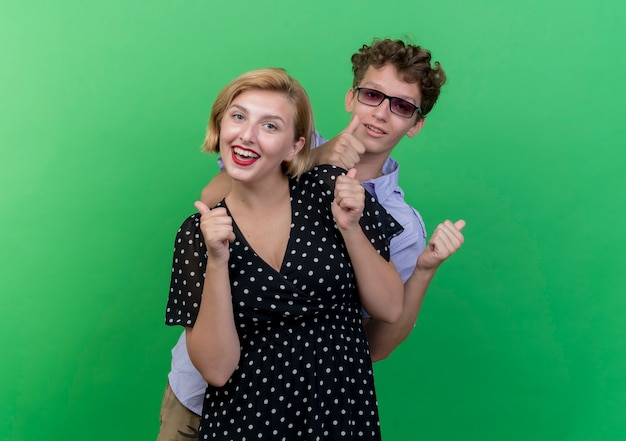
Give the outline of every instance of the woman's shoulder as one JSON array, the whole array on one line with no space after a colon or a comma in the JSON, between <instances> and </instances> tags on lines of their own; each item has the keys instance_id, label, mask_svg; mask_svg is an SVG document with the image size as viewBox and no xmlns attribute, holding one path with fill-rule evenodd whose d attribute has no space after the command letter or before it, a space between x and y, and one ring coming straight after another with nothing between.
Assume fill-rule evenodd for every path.
<instances>
[{"instance_id":1,"label":"woman's shoulder","mask_svg":"<svg viewBox=\"0 0 626 441\"><path fill-rule=\"evenodd\" d=\"M323 164L314 167L310 170L302 175L299 180L303 185L311 187L321 186L325 190L334 190L336 178L347 173L347 171L343 168L328 164Z\"/></svg>"},{"instance_id":2,"label":"woman's shoulder","mask_svg":"<svg viewBox=\"0 0 626 441\"><path fill-rule=\"evenodd\" d=\"M200 228L201 215L198 211L185 219L180 226L179 231L185 229L189 229ZM212 210L219 207L226 207L225 200L223 199L219 202L210 208Z\"/></svg>"},{"instance_id":3,"label":"woman's shoulder","mask_svg":"<svg viewBox=\"0 0 626 441\"><path fill-rule=\"evenodd\" d=\"M186 235L191 235L195 233L200 230L200 213L194 213L186 218L181 224L177 232L177 236Z\"/></svg>"}]
</instances>

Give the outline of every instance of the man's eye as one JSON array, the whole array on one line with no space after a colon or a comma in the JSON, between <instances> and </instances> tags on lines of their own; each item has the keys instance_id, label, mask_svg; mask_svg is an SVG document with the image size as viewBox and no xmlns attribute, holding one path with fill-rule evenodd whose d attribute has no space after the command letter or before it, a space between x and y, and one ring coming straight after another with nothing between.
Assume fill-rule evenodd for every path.
<instances>
[{"instance_id":1,"label":"man's eye","mask_svg":"<svg viewBox=\"0 0 626 441\"><path fill-rule=\"evenodd\" d=\"M407 111L411 110L411 106L407 103L403 102L398 102L400 103L396 103L396 107L400 110Z\"/></svg>"}]
</instances>

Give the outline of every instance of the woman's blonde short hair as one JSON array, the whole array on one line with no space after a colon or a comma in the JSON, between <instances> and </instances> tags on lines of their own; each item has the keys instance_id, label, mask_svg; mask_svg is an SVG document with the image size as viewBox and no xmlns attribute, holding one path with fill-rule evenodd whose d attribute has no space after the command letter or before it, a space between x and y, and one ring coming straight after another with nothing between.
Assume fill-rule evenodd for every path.
<instances>
[{"instance_id":1,"label":"woman's blonde short hair","mask_svg":"<svg viewBox=\"0 0 626 441\"><path fill-rule=\"evenodd\" d=\"M284 170L286 174L298 177L311 167L311 142L314 130L313 112L308 95L300 83L292 77L282 68L265 68L247 72L239 76L222 89L218 95L213 105L203 146L203 151L210 153L219 152L219 140L221 123L225 112L235 98L242 93L249 90L258 90L282 93L294 107L294 126L295 141L302 137L306 138L304 146L292 160L284 164Z\"/></svg>"}]
</instances>

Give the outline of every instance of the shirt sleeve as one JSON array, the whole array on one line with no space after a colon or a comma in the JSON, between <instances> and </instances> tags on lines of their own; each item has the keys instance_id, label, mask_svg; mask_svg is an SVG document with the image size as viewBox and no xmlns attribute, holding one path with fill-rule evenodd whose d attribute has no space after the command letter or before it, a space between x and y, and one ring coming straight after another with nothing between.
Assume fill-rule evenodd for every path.
<instances>
[{"instance_id":1,"label":"shirt sleeve","mask_svg":"<svg viewBox=\"0 0 626 441\"><path fill-rule=\"evenodd\" d=\"M315 130L312 139L312 143L311 148L313 149L318 147L327 142L328 142L328 140L321 136L317 130Z\"/></svg>"},{"instance_id":2,"label":"shirt sleeve","mask_svg":"<svg viewBox=\"0 0 626 441\"><path fill-rule=\"evenodd\" d=\"M200 228L200 214L196 213L185 220L179 229L175 239L169 295L167 304L165 320L166 325L178 325L189 327L194 325L199 309L204 281L207 256L203 238Z\"/></svg>"}]
</instances>

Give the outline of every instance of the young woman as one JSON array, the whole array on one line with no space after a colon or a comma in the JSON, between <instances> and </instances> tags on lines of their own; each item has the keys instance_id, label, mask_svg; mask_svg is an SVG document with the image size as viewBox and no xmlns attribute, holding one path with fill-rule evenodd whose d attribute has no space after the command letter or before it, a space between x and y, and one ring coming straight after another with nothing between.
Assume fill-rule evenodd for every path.
<instances>
[{"instance_id":1,"label":"young woman","mask_svg":"<svg viewBox=\"0 0 626 441\"><path fill-rule=\"evenodd\" d=\"M403 282L389 259L388 241L402 229L375 200L366 196L352 169L348 174L332 166L319 166L310 171L310 141L313 131L311 106L303 87L282 69L263 69L243 74L221 90L212 109L204 150L219 153L232 183L229 194L213 210L197 201L198 214L191 215L179 229L176 240L166 324L186 326L187 348L191 359L208 384L200 427L200 439L240 440L275 439L380 439L377 406L368 347L361 321L362 306L373 317L393 323L402 311Z\"/></svg>"}]
</instances>

